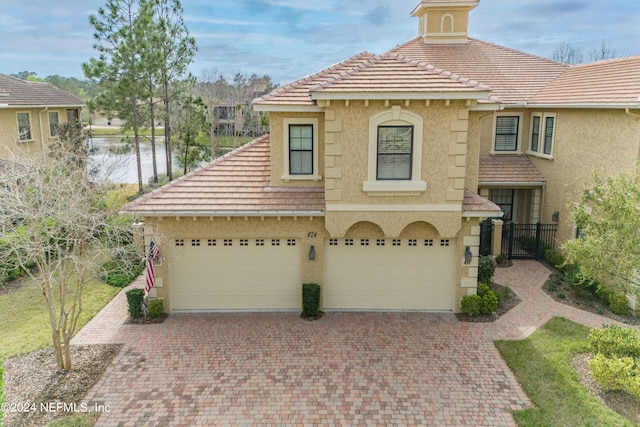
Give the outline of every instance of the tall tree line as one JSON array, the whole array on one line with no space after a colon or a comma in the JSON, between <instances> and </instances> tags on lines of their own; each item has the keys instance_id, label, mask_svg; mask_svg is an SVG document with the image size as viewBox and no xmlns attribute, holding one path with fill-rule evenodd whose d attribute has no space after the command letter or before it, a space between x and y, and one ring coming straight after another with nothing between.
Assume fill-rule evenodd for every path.
<instances>
[{"instance_id":1,"label":"tall tree line","mask_svg":"<svg viewBox=\"0 0 640 427\"><path fill-rule=\"evenodd\" d=\"M152 130L151 138L154 168L154 182L158 181L155 154L155 128L158 120L164 124L167 176L172 180L171 155L172 131L172 107L180 104L194 83L194 78L186 72L196 51L195 39L190 36L182 15L183 11L180 0L108 0L104 7L99 8L97 14L90 16L89 20L94 29L96 56L83 65L84 75L98 83L98 94L88 104L90 109L118 115L125 123L125 128L132 130L137 162L139 192L143 191L142 173L140 159L140 128L149 126Z\"/></svg>"}]
</instances>

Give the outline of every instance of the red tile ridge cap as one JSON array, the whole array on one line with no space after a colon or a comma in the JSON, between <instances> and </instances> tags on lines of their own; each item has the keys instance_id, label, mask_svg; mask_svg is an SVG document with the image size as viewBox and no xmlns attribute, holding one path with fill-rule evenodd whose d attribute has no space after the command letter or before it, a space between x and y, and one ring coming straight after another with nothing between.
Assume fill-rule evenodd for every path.
<instances>
[{"instance_id":1,"label":"red tile ridge cap","mask_svg":"<svg viewBox=\"0 0 640 427\"><path fill-rule=\"evenodd\" d=\"M310 92L319 91L328 87L335 83L343 80L348 77L352 76L371 66L379 63L385 59L393 59L397 61L408 65L413 66L426 72L468 86L469 88L486 91L491 91L491 87L471 79L462 77L452 72L440 69L423 61L418 61L399 54L386 52L381 55L376 55L372 58L358 65L352 69L346 70L336 77L330 79L320 84L314 86L309 89Z\"/></svg>"}]
</instances>

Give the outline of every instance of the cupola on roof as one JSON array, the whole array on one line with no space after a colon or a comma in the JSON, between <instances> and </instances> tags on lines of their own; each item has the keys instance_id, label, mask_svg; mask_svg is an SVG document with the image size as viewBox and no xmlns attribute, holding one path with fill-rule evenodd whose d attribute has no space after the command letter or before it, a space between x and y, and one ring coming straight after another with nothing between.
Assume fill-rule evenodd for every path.
<instances>
[{"instance_id":1,"label":"cupola on roof","mask_svg":"<svg viewBox=\"0 0 640 427\"><path fill-rule=\"evenodd\" d=\"M480 0L422 0L418 6L412 11L412 16L419 18L419 34L426 44L466 44L468 41L468 34L469 12L479 4Z\"/></svg>"}]
</instances>

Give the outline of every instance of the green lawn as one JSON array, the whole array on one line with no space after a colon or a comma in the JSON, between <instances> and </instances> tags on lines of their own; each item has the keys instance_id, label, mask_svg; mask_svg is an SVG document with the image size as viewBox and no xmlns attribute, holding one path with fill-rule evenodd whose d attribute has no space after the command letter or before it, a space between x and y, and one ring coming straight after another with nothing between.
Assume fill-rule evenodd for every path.
<instances>
[{"instance_id":1,"label":"green lawn","mask_svg":"<svg viewBox=\"0 0 640 427\"><path fill-rule=\"evenodd\" d=\"M572 367L572 357L577 354L588 351L588 328L563 318L553 318L528 338L520 341L497 341L496 345L527 394L537 407L519 411L514 411L513 415L519 426L631 426L636 425L608 408L592 395L580 382L578 375Z\"/></svg>"}]
</instances>

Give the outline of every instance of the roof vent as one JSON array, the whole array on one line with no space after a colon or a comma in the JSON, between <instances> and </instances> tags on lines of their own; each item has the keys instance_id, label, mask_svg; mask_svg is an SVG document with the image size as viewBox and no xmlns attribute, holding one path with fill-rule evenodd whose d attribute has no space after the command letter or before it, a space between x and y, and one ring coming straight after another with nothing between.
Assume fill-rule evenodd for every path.
<instances>
[{"instance_id":1,"label":"roof vent","mask_svg":"<svg viewBox=\"0 0 640 427\"><path fill-rule=\"evenodd\" d=\"M419 33L426 44L467 44L468 40L468 34L469 12L479 5L480 0L422 0L418 6L412 12L412 16L419 18Z\"/></svg>"}]
</instances>

